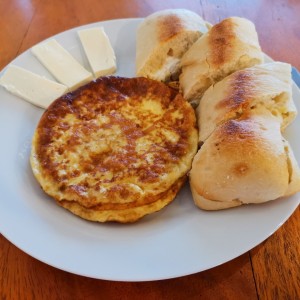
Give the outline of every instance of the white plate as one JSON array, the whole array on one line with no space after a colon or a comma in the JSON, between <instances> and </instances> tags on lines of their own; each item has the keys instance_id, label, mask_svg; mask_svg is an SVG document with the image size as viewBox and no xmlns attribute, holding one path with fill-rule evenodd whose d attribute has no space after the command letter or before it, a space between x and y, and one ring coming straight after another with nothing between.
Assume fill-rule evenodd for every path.
<instances>
[{"instance_id":1,"label":"white plate","mask_svg":"<svg viewBox=\"0 0 300 300\"><path fill-rule=\"evenodd\" d=\"M43 111L8 93L0 87L0 137L1 141L0 154L1 165L0 172L0 232L16 246L37 259L60 269L89 277L112 280L135 281L156 280L182 276L208 269L228 261L244 253L263 241L285 222L299 204L300 195L256 206L246 206L223 211L211 212L201 211L194 206L188 186L184 187L174 202L161 211L146 217L134 224L128 225L91 223L78 218L59 206L42 192L32 174L29 162L30 142L37 123ZM140 19L123 19L91 24L83 27L104 26L116 52L118 64L118 76L134 76L135 46L135 32ZM54 37L88 68L76 32L80 28L76 28L60 34ZM28 50L11 63L52 78ZM298 161L300 161L300 144L297 138L297 127L300 128L300 117L287 129L286 136L291 143ZM294 85L294 99L299 110L300 93Z\"/></svg>"}]
</instances>

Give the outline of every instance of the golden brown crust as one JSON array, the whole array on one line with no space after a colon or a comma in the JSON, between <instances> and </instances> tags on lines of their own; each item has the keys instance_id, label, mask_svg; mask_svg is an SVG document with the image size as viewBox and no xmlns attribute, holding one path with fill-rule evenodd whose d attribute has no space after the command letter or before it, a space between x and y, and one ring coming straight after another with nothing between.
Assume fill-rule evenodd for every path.
<instances>
[{"instance_id":1,"label":"golden brown crust","mask_svg":"<svg viewBox=\"0 0 300 300\"><path fill-rule=\"evenodd\" d=\"M236 110L240 107L247 107L250 101L253 97L255 92L255 81L253 81L253 73L250 68L246 71L236 72L231 75L230 84L230 91L228 91L228 96L216 104L215 109L223 109L225 108L230 111L232 110Z\"/></svg>"},{"instance_id":2,"label":"golden brown crust","mask_svg":"<svg viewBox=\"0 0 300 300\"><path fill-rule=\"evenodd\" d=\"M194 193L208 200L226 202L239 201L236 203L257 203L269 201L284 196L289 184L288 181L289 174L287 161L278 120L269 112L265 111L252 111L235 120L229 120L219 125L206 140L194 159L192 169L190 172L190 178Z\"/></svg>"},{"instance_id":3,"label":"golden brown crust","mask_svg":"<svg viewBox=\"0 0 300 300\"><path fill-rule=\"evenodd\" d=\"M97 207L102 210L118 210L134 208L138 206L144 206L164 198L164 193L180 178L186 174L190 167L192 158L196 151L197 145L197 131L195 127L195 116L193 110L180 94L165 85L146 78L136 78L102 77L81 88L58 99L44 113L34 135L32 146L31 164L35 175L45 192L59 201L66 201L75 202L88 209Z\"/></svg>"},{"instance_id":4,"label":"golden brown crust","mask_svg":"<svg viewBox=\"0 0 300 300\"><path fill-rule=\"evenodd\" d=\"M212 27L208 35L208 43L211 50L210 63L216 66L221 65L231 59L232 53L232 48L231 44L236 38L236 34L234 28L234 24L230 19L226 19Z\"/></svg>"},{"instance_id":5,"label":"golden brown crust","mask_svg":"<svg viewBox=\"0 0 300 300\"><path fill-rule=\"evenodd\" d=\"M238 143L241 141L246 140L243 142L250 143L255 143L257 138L255 130L257 125L252 122L248 122L247 117L250 114L246 113L244 114L243 114L242 118L235 120L229 120L225 123L220 126L218 133L218 138L222 140L223 142L226 138L226 144L227 142L229 148L233 147L231 146L237 146L230 144L233 142ZM258 138L259 142L260 138Z\"/></svg>"},{"instance_id":6,"label":"golden brown crust","mask_svg":"<svg viewBox=\"0 0 300 300\"><path fill-rule=\"evenodd\" d=\"M232 17L222 21L214 26L193 44L183 56L181 62L182 72L179 79L180 83L180 87L183 92L185 98L196 106L198 105L205 91L215 83L221 80L230 74L236 71L259 64L263 62L263 57L254 24L247 19L236 17Z\"/></svg>"},{"instance_id":7,"label":"golden brown crust","mask_svg":"<svg viewBox=\"0 0 300 300\"><path fill-rule=\"evenodd\" d=\"M179 33L185 29L184 24L182 24L182 20L178 15L174 14L170 14L165 16L158 20L157 24L158 36L160 42L164 42L167 41L178 34Z\"/></svg>"},{"instance_id":8,"label":"golden brown crust","mask_svg":"<svg viewBox=\"0 0 300 300\"><path fill-rule=\"evenodd\" d=\"M297 111L292 99L290 65L284 63L274 62L268 64L260 65L235 72L209 88L205 93L197 109L198 125L200 129L199 135L200 149L195 156L190 174L190 184L195 204L199 207L206 210L213 210L226 209L244 204L266 202L298 192L300 188L300 171L291 148L281 135L281 131L295 118Z\"/></svg>"},{"instance_id":9,"label":"golden brown crust","mask_svg":"<svg viewBox=\"0 0 300 300\"><path fill-rule=\"evenodd\" d=\"M88 220L93 221L101 222L114 221L122 223L129 223L134 222L146 215L156 212L160 210L171 202L175 197L186 180L186 175L175 182L170 189L165 192L158 198L154 201L150 203L144 203L143 205L137 206L126 207L119 209L114 208L112 209L103 209L100 204L91 208L87 208L83 206L76 202L66 201L56 201L59 205L67 209L76 215Z\"/></svg>"},{"instance_id":10,"label":"golden brown crust","mask_svg":"<svg viewBox=\"0 0 300 300\"><path fill-rule=\"evenodd\" d=\"M183 55L200 36L208 30L208 25L200 16L193 12L185 9L168 9L151 14L142 21L137 30L136 47L136 75L166 82L177 79L180 72L180 60Z\"/></svg>"}]
</instances>

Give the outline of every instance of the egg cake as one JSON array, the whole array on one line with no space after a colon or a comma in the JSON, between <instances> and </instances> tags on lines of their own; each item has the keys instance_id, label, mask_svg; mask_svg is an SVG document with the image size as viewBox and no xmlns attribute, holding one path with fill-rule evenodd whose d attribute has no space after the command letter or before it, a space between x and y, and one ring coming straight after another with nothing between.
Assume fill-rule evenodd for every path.
<instances>
[{"instance_id":1,"label":"egg cake","mask_svg":"<svg viewBox=\"0 0 300 300\"><path fill-rule=\"evenodd\" d=\"M85 219L102 222L108 221L133 222L146 215L161 209L173 200L184 182L197 149L198 136L194 111L188 102L178 92L162 83L146 78L125 78L109 76L100 78L78 89L59 98L51 104L41 117L33 137L30 161L34 175L44 191L56 200L58 204Z\"/></svg>"}]
</instances>

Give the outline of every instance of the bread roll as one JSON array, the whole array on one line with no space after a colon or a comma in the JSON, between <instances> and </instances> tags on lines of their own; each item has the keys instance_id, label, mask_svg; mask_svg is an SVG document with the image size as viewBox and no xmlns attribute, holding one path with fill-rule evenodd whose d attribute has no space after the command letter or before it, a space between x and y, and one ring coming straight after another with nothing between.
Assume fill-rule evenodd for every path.
<instances>
[{"instance_id":1,"label":"bread roll","mask_svg":"<svg viewBox=\"0 0 300 300\"><path fill-rule=\"evenodd\" d=\"M226 121L217 127L208 138L195 156L190 173L190 183L193 196L196 205L203 209L210 210L223 209L249 203L261 203L292 194L300 190L300 175L299 168L288 144L282 137L278 118L265 108L261 108L254 111L249 110L238 119Z\"/></svg>"},{"instance_id":2,"label":"bread roll","mask_svg":"<svg viewBox=\"0 0 300 300\"><path fill-rule=\"evenodd\" d=\"M137 33L136 56L136 75L146 77L156 80L163 81L169 81L171 77L178 77L180 66L180 60L182 56L199 37L204 33L208 31L209 24L204 21L200 16L193 12L183 9L170 9L157 12L145 18L138 28Z\"/></svg>"},{"instance_id":3,"label":"bread roll","mask_svg":"<svg viewBox=\"0 0 300 300\"><path fill-rule=\"evenodd\" d=\"M250 109L254 110L262 106L268 109L275 116L280 120L282 132L295 119L297 111L292 99L291 65L279 62L270 63L256 66L235 72L208 89L203 96L197 111L198 127L200 128L199 141L204 142L217 126L227 120L235 118Z\"/></svg>"},{"instance_id":4,"label":"bread roll","mask_svg":"<svg viewBox=\"0 0 300 300\"><path fill-rule=\"evenodd\" d=\"M232 17L226 19L215 25L205 34L195 42L183 56L181 61L182 71L180 78L180 84L184 97L195 106L197 106L203 94L208 87L235 71L256 65L263 62L263 57L254 24L250 21L246 19L237 17Z\"/></svg>"}]
</instances>

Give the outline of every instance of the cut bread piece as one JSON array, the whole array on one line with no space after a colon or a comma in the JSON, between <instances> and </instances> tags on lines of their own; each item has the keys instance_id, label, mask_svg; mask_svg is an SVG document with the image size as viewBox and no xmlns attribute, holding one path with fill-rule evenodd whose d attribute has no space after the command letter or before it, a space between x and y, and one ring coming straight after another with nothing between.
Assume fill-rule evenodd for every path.
<instances>
[{"instance_id":1,"label":"cut bread piece","mask_svg":"<svg viewBox=\"0 0 300 300\"><path fill-rule=\"evenodd\" d=\"M256 66L235 72L209 88L205 93L196 111L197 112L198 126L200 128L199 141L203 143L218 125L230 119L234 119L249 110L255 110L264 107L280 120L282 132L294 120L297 114L297 110L292 99L292 91L291 68L289 64L277 62L270 63Z\"/></svg>"},{"instance_id":2,"label":"cut bread piece","mask_svg":"<svg viewBox=\"0 0 300 300\"><path fill-rule=\"evenodd\" d=\"M286 140L282 140L285 145L285 149L287 157L287 161L289 170L289 182L288 187L284 195L284 197L290 196L300 191L300 170L296 160L290 146ZM208 199L201 195L200 196L192 186L191 188L191 189L195 205L204 210L219 210L231 208L239 206L243 204L240 200L234 199L231 201L224 201L212 200Z\"/></svg>"},{"instance_id":3,"label":"cut bread piece","mask_svg":"<svg viewBox=\"0 0 300 300\"><path fill-rule=\"evenodd\" d=\"M152 14L145 18L138 28L137 33L136 58L136 75L146 77L156 80L165 82L178 77L180 70L180 60L182 56L203 33L207 32L210 25L194 12L184 9L167 9Z\"/></svg>"},{"instance_id":4,"label":"cut bread piece","mask_svg":"<svg viewBox=\"0 0 300 300\"><path fill-rule=\"evenodd\" d=\"M74 201L57 201L57 204L65 208L74 214L84 219L91 221L103 222L114 221L122 223L129 223L134 222L138 220L146 215L159 211L173 201L173 200L186 180L186 175L176 181L167 191L163 193L158 197L153 197L155 201L138 206L130 206L120 209L104 209L101 205L90 207L86 207Z\"/></svg>"},{"instance_id":5,"label":"cut bread piece","mask_svg":"<svg viewBox=\"0 0 300 300\"><path fill-rule=\"evenodd\" d=\"M205 34L195 42L183 56L181 62L182 72L180 76L180 84L184 97L195 106L197 106L203 94L208 87L235 71L256 65L263 62L263 56L254 24L250 21L246 19L237 17L232 17L226 19L215 25Z\"/></svg>"},{"instance_id":6,"label":"cut bread piece","mask_svg":"<svg viewBox=\"0 0 300 300\"><path fill-rule=\"evenodd\" d=\"M102 222L110 221L133 222L145 215L159 210L172 201L181 187L197 150L198 133L196 127L196 120L194 111L188 102L176 91L159 82L145 78L128 78L105 76L97 79L71 93L67 94L53 102L41 118L33 136L30 161L33 172L42 189L64 207L85 219Z\"/></svg>"},{"instance_id":7,"label":"cut bread piece","mask_svg":"<svg viewBox=\"0 0 300 300\"><path fill-rule=\"evenodd\" d=\"M248 112L238 119L234 120L229 120L219 125L206 140L194 158L190 175L190 184L195 202L200 208L212 210L217 209L222 209L249 203L262 203L295 193L300 191L299 168L290 148L281 136L280 123L277 117L273 116L266 108Z\"/></svg>"}]
</instances>

